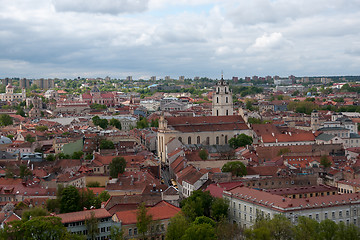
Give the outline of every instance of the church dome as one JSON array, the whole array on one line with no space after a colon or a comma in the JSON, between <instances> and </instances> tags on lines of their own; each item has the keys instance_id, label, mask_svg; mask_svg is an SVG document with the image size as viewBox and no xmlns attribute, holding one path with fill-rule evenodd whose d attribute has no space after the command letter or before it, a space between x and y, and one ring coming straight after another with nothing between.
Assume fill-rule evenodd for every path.
<instances>
[{"instance_id":1,"label":"church dome","mask_svg":"<svg viewBox=\"0 0 360 240\"><path fill-rule=\"evenodd\" d=\"M0 144L11 144L12 142L10 138L3 136L1 136L0 139Z\"/></svg>"}]
</instances>

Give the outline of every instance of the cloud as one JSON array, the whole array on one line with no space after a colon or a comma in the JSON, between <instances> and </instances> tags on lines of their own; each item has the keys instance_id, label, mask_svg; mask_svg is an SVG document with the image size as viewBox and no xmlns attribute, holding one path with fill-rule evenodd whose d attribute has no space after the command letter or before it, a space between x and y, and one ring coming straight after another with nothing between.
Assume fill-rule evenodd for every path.
<instances>
[{"instance_id":1,"label":"cloud","mask_svg":"<svg viewBox=\"0 0 360 240\"><path fill-rule=\"evenodd\" d=\"M61 12L74 12L95 13L111 14L130 13L143 12L147 10L148 6L149 0L53 0L54 8L55 6L56 11Z\"/></svg>"},{"instance_id":2,"label":"cloud","mask_svg":"<svg viewBox=\"0 0 360 240\"><path fill-rule=\"evenodd\" d=\"M275 50L284 47L284 46L287 42L283 37L282 33L278 32L273 32L275 33L267 34L269 33L265 33L260 37L256 38L255 43L250 46L247 50L250 52L264 51Z\"/></svg>"}]
</instances>

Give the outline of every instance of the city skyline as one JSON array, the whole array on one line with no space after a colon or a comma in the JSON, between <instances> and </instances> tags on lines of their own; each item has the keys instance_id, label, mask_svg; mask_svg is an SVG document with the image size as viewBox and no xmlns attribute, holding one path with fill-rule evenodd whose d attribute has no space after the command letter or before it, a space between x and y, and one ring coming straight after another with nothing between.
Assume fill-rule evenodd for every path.
<instances>
[{"instance_id":1,"label":"city skyline","mask_svg":"<svg viewBox=\"0 0 360 240\"><path fill-rule=\"evenodd\" d=\"M360 3L356 1L288 1L256 0L252 1L180 0L175 3L163 0L104 0L99 3L93 0L82 0L74 1L64 0L10 1L0 0L1 5L0 14L0 52L0 78L9 77L47 78L102 77L123 78L130 76L147 79L154 75L162 78L168 75L172 78L203 76L219 78L223 69L225 78L259 75L301 76L358 75L358 67L360 63L360 47L358 27L360 20Z\"/></svg>"}]
</instances>

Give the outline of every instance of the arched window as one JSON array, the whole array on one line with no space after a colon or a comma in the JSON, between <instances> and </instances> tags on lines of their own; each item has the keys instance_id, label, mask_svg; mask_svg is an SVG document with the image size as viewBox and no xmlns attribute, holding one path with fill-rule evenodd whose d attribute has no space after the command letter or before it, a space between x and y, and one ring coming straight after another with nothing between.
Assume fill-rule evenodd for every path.
<instances>
[{"instance_id":1,"label":"arched window","mask_svg":"<svg viewBox=\"0 0 360 240\"><path fill-rule=\"evenodd\" d=\"M228 103L228 97L226 97L226 103Z\"/></svg>"},{"instance_id":2,"label":"arched window","mask_svg":"<svg viewBox=\"0 0 360 240\"><path fill-rule=\"evenodd\" d=\"M226 116L230 115L228 114L228 110L226 110Z\"/></svg>"},{"instance_id":3,"label":"arched window","mask_svg":"<svg viewBox=\"0 0 360 240\"><path fill-rule=\"evenodd\" d=\"M219 145L219 137L217 135L216 140L216 144Z\"/></svg>"},{"instance_id":4,"label":"arched window","mask_svg":"<svg viewBox=\"0 0 360 240\"><path fill-rule=\"evenodd\" d=\"M197 136L197 144L200 144L200 136Z\"/></svg>"},{"instance_id":5,"label":"arched window","mask_svg":"<svg viewBox=\"0 0 360 240\"><path fill-rule=\"evenodd\" d=\"M188 140L188 144L191 144L191 137L189 135Z\"/></svg>"},{"instance_id":6,"label":"arched window","mask_svg":"<svg viewBox=\"0 0 360 240\"><path fill-rule=\"evenodd\" d=\"M210 145L210 138L208 136L206 139L206 144L209 145Z\"/></svg>"},{"instance_id":7,"label":"arched window","mask_svg":"<svg viewBox=\"0 0 360 240\"><path fill-rule=\"evenodd\" d=\"M229 136L225 135L225 144L228 144L228 137Z\"/></svg>"},{"instance_id":8,"label":"arched window","mask_svg":"<svg viewBox=\"0 0 360 240\"><path fill-rule=\"evenodd\" d=\"M217 103L219 103L219 98L217 96Z\"/></svg>"},{"instance_id":9,"label":"arched window","mask_svg":"<svg viewBox=\"0 0 360 240\"><path fill-rule=\"evenodd\" d=\"M216 116L219 116L219 110L216 110Z\"/></svg>"},{"instance_id":10,"label":"arched window","mask_svg":"<svg viewBox=\"0 0 360 240\"><path fill-rule=\"evenodd\" d=\"M180 137L178 139L182 144L182 138Z\"/></svg>"}]
</instances>

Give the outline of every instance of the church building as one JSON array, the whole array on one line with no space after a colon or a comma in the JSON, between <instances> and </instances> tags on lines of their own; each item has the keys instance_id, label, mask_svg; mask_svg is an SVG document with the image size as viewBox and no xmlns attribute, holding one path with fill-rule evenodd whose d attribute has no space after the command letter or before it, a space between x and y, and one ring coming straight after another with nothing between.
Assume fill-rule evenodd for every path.
<instances>
[{"instance_id":1,"label":"church building","mask_svg":"<svg viewBox=\"0 0 360 240\"><path fill-rule=\"evenodd\" d=\"M190 117L167 117L161 116L159 120L159 127L157 135L157 144L158 156L163 163L167 163L166 145L174 139L177 139L185 145L195 144L200 145L227 145L230 138L243 133L252 136L252 131L246 124L243 118L239 115L233 115L232 94L227 83L222 79L216 84L213 96L212 116Z\"/></svg>"}]
</instances>

